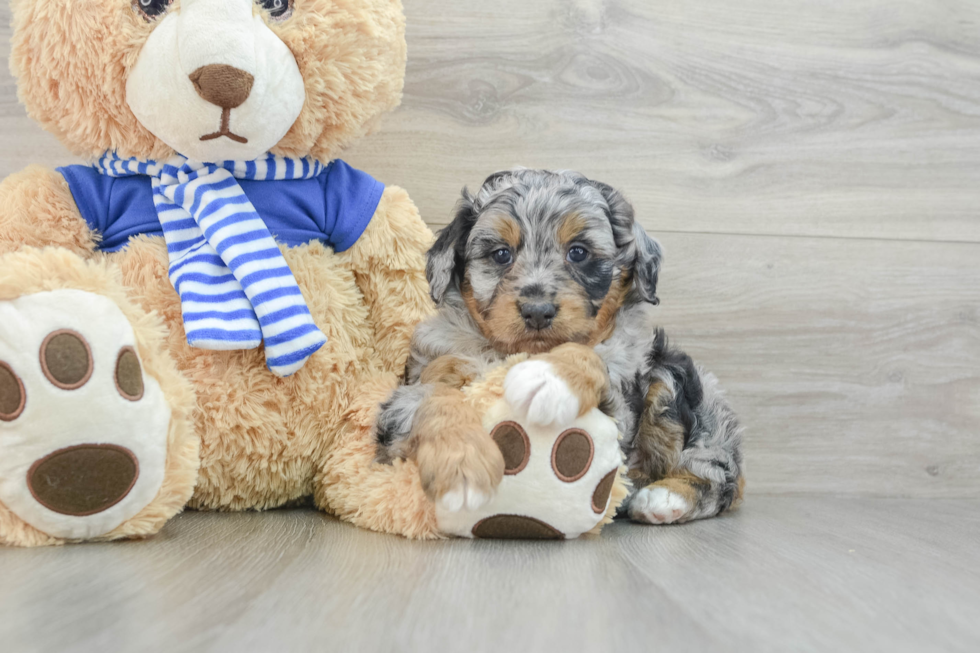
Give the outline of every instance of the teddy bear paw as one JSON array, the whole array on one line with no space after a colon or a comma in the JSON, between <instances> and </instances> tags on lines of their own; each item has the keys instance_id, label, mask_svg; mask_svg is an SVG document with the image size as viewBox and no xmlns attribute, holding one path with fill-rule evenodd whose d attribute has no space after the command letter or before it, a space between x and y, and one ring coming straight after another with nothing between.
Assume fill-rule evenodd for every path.
<instances>
[{"instance_id":1,"label":"teddy bear paw","mask_svg":"<svg viewBox=\"0 0 980 653\"><path fill-rule=\"evenodd\" d=\"M56 290L0 302L0 502L22 520L48 535L68 539L86 539L104 535L141 511L158 493L163 482L171 411L158 382L143 370L133 329L117 305L105 296L77 290Z\"/></svg>"},{"instance_id":2,"label":"teddy bear paw","mask_svg":"<svg viewBox=\"0 0 980 653\"><path fill-rule=\"evenodd\" d=\"M549 362L540 360L530 360L515 365L508 373L504 382L504 393L506 401L521 419L538 426L565 425L575 420L580 410L580 401L565 381L558 376Z\"/></svg>"}]
</instances>

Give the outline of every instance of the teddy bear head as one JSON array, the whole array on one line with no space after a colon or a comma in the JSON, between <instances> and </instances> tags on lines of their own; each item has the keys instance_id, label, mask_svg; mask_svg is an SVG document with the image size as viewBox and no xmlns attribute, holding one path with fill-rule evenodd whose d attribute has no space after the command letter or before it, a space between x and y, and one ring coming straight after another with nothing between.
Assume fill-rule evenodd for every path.
<instances>
[{"instance_id":1,"label":"teddy bear head","mask_svg":"<svg viewBox=\"0 0 980 653\"><path fill-rule=\"evenodd\" d=\"M11 69L18 80L19 96L31 116L78 155L94 158L111 149L121 156L164 160L176 152L198 161L252 160L267 152L292 157L311 156L324 162L337 156L343 148L369 131L381 115L399 103L405 70L404 18L400 0L12 0L13 26Z\"/></svg>"}]
</instances>

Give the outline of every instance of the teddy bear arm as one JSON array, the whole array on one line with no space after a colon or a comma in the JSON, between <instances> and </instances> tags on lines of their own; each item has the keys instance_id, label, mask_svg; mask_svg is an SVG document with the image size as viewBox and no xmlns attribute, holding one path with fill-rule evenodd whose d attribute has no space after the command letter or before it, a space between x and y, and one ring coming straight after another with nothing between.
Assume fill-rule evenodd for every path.
<instances>
[{"instance_id":1,"label":"teddy bear arm","mask_svg":"<svg viewBox=\"0 0 980 653\"><path fill-rule=\"evenodd\" d=\"M94 252L97 246L96 235L81 216L65 179L55 171L36 165L32 165L0 182L0 254L15 251L28 246L40 248L50 246L64 247L81 256L86 256Z\"/></svg>"},{"instance_id":2,"label":"teddy bear arm","mask_svg":"<svg viewBox=\"0 0 980 653\"><path fill-rule=\"evenodd\" d=\"M364 233L345 254L355 275L355 280L369 308L369 316L375 330L375 348L383 370L402 373L408 355L410 339L415 326L434 311L425 274L425 253L433 239L432 233L421 219L417 208L403 189L389 185L385 190L374 216Z\"/></svg>"}]
</instances>

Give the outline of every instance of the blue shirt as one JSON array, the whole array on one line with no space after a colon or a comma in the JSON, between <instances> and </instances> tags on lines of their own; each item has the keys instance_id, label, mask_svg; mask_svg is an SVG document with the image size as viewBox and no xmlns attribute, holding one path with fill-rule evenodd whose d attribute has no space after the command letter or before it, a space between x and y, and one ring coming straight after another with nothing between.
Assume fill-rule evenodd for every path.
<instances>
[{"instance_id":1,"label":"blue shirt","mask_svg":"<svg viewBox=\"0 0 980 653\"><path fill-rule=\"evenodd\" d=\"M238 180L243 191L278 241L291 247L318 240L330 245L336 251L344 251L354 244L366 228L380 201L385 186L367 174L351 167L341 160L334 160L316 177L304 180L263 181ZM142 234L159 236L163 235L153 202L150 176L110 177L89 166L73 165L57 168L68 184L79 211L90 227L101 234L100 251L117 251L125 247L131 237Z\"/></svg>"}]
</instances>

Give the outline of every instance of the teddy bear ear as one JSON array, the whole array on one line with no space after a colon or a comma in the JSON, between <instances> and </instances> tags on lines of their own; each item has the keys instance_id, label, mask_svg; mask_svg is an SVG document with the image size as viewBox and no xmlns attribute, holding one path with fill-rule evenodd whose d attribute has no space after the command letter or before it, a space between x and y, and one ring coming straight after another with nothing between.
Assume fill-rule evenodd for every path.
<instances>
[{"instance_id":1,"label":"teddy bear ear","mask_svg":"<svg viewBox=\"0 0 980 653\"><path fill-rule=\"evenodd\" d=\"M436 242L427 254L426 276L430 287L430 295L437 305L441 304L446 292L451 286L458 289L463 276L465 264L465 245L477 218L474 198L465 187L456 210L455 219L446 227L440 231Z\"/></svg>"}]
</instances>

